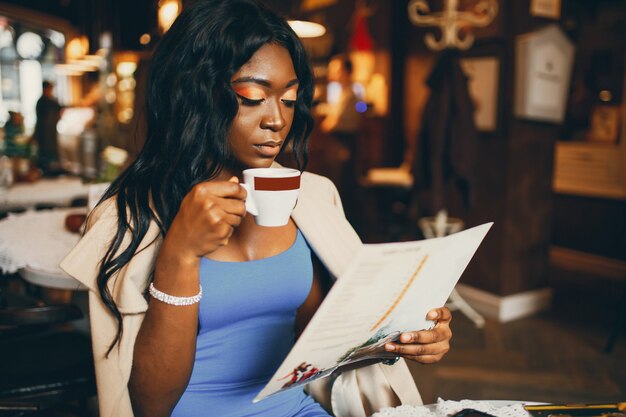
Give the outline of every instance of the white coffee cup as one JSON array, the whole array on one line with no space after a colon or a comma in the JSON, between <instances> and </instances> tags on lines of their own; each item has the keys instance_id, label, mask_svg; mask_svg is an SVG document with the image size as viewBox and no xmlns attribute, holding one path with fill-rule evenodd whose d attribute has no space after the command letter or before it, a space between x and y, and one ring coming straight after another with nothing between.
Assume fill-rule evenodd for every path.
<instances>
[{"instance_id":1,"label":"white coffee cup","mask_svg":"<svg viewBox=\"0 0 626 417\"><path fill-rule=\"evenodd\" d=\"M301 172L295 169L287 168L255 168L243 170L243 181L242 186L247 190L246 210L254 216L257 225L270 227L283 226L287 224L297 201L300 187L300 180Z\"/></svg>"}]
</instances>

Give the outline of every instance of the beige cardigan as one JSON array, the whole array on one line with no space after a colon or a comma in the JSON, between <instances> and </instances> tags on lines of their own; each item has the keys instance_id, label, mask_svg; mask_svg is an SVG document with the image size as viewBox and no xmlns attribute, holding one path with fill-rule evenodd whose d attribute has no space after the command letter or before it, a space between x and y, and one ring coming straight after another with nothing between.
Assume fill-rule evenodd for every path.
<instances>
[{"instance_id":1,"label":"beige cardigan","mask_svg":"<svg viewBox=\"0 0 626 417\"><path fill-rule=\"evenodd\" d=\"M134 343L148 305L144 295L161 242L157 225L152 224L140 247L133 259L121 270L114 283L109 283L112 294L123 317L123 334L120 344L105 358L106 352L116 333L117 323L100 299L96 281L99 264L116 229L116 214L115 205L113 201L99 206L90 218L90 228L74 249L60 264L63 269L89 289L89 308L92 340L97 382L100 417L133 417L127 386L132 365ZM309 384L311 394L337 417L364 417L384 407L406 404L422 404L421 399L405 361L401 360L392 366L378 364L343 373L329 386L329 378ZM358 236L345 218L337 190L329 179L305 172L302 176L300 197L291 216L319 258L335 277L339 277L362 244Z\"/></svg>"}]
</instances>

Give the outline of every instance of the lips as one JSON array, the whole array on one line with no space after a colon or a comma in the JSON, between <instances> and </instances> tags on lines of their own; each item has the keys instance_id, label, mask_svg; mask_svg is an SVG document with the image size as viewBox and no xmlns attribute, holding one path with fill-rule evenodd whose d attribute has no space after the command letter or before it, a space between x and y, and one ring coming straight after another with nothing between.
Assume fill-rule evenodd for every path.
<instances>
[{"instance_id":1,"label":"lips","mask_svg":"<svg viewBox=\"0 0 626 417\"><path fill-rule=\"evenodd\" d=\"M269 141L262 143L253 145L254 147L261 156L268 157L273 157L277 156L280 151L282 143L280 142Z\"/></svg>"}]
</instances>

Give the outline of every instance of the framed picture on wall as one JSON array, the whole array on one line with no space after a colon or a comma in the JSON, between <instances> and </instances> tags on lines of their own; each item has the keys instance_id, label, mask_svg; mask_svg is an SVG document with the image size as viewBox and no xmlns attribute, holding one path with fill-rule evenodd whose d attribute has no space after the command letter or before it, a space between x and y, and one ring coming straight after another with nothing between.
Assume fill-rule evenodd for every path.
<instances>
[{"instance_id":1,"label":"framed picture on wall","mask_svg":"<svg viewBox=\"0 0 626 417\"><path fill-rule=\"evenodd\" d=\"M530 14L533 16L555 19L559 20L561 13L561 0L531 0L530 7Z\"/></svg>"},{"instance_id":2,"label":"framed picture on wall","mask_svg":"<svg viewBox=\"0 0 626 417\"><path fill-rule=\"evenodd\" d=\"M543 122L562 123L564 119L571 76L575 49L574 45L559 26L554 23L539 30L518 36L516 42L514 113L518 118Z\"/></svg>"},{"instance_id":3,"label":"framed picture on wall","mask_svg":"<svg viewBox=\"0 0 626 417\"><path fill-rule=\"evenodd\" d=\"M473 102L475 111L474 116L475 125L479 131L492 132L497 129L498 113L498 97L499 75L500 63L498 58L490 56L488 57L472 57L462 58L460 62L463 69L468 78L468 90Z\"/></svg>"}]
</instances>

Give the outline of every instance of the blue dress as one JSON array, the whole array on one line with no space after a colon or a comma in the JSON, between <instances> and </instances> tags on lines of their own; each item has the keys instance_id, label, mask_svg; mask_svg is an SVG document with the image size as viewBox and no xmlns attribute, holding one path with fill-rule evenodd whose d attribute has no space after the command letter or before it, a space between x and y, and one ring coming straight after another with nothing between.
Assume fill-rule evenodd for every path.
<instances>
[{"instance_id":1,"label":"blue dress","mask_svg":"<svg viewBox=\"0 0 626 417\"><path fill-rule=\"evenodd\" d=\"M199 306L199 329L194 367L188 386L172 413L172 417L289 416L321 417L329 415L314 400L300 389L289 390L256 403L251 402L273 375L290 350L295 340L295 319L296 311L307 297L311 288L313 275L310 249L299 230L295 242L288 250L272 257L246 262L221 262L203 258L200 267L200 280L204 294Z\"/></svg>"}]
</instances>

